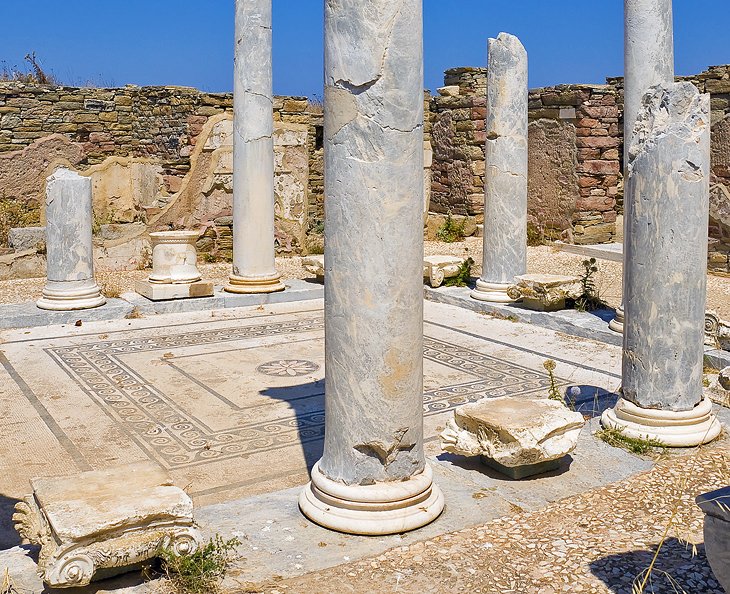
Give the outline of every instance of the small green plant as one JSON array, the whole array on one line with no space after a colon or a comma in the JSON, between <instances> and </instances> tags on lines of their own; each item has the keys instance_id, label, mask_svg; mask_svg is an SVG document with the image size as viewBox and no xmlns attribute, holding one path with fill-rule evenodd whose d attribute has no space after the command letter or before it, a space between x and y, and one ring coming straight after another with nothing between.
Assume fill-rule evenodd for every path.
<instances>
[{"instance_id":1,"label":"small green plant","mask_svg":"<svg viewBox=\"0 0 730 594\"><path fill-rule=\"evenodd\" d=\"M455 277L447 278L444 283L445 286L453 286L462 287L467 286L469 281L471 278L471 270L474 264L474 260L468 256L460 266L457 274Z\"/></svg>"},{"instance_id":2,"label":"small green plant","mask_svg":"<svg viewBox=\"0 0 730 594\"><path fill-rule=\"evenodd\" d=\"M184 556L177 555L169 549L162 552L162 570L165 576L177 591L181 594L212 594L220 591L220 583L224 578L231 563L236 549L242 543L236 538L225 540L217 534L209 542L190 555Z\"/></svg>"},{"instance_id":3,"label":"small green plant","mask_svg":"<svg viewBox=\"0 0 730 594\"><path fill-rule=\"evenodd\" d=\"M622 429L606 428L598 431L595 435L604 442L612 446L621 448L638 455L645 455L661 449L663 451L667 448L663 443L655 439L649 439L637 438L625 435Z\"/></svg>"},{"instance_id":4,"label":"small green plant","mask_svg":"<svg viewBox=\"0 0 730 594\"><path fill-rule=\"evenodd\" d=\"M449 211L443 225L438 230L436 234L437 239L446 243L453 243L464 239L465 235L466 218L459 222L457 222L452 216L451 212Z\"/></svg>"},{"instance_id":5,"label":"small green plant","mask_svg":"<svg viewBox=\"0 0 730 594\"><path fill-rule=\"evenodd\" d=\"M544 369L548 372L549 379L548 398L565 404L564 398L563 398L558 387L554 372L556 368L556 364L554 360L548 358L543 364Z\"/></svg>"},{"instance_id":6,"label":"small green plant","mask_svg":"<svg viewBox=\"0 0 730 594\"><path fill-rule=\"evenodd\" d=\"M600 297L595 284L594 276L599 270L594 257L583 261L584 272L581 276L582 295L575 300L575 308L579 311L592 311L598 309L605 308L606 304Z\"/></svg>"}]
</instances>

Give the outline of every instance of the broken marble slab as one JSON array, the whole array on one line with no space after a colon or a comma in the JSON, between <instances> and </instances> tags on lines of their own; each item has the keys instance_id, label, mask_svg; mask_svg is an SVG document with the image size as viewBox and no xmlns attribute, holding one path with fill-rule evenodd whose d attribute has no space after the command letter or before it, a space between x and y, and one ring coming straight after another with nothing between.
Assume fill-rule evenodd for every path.
<instances>
[{"instance_id":1,"label":"broken marble slab","mask_svg":"<svg viewBox=\"0 0 730 594\"><path fill-rule=\"evenodd\" d=\"M324 255L312 255L303 258L302 263L304 267L310 274L314 274L319 282L324 282Z\"/></svg>"},{"instance_id":2,"label":"broken marble slab","mask_svg":"<svg viewBox=\"0 0 730 594\"><path fill-rule=\"evenodd\" d=\"M441 434L442 449L453 454L468 456L481 456L483 462L512 478L519 479L556 469L560 464L560 460L574 450L585 421L580 413L571 411L560 402L547 399L525 399L509 397L488 398L457 408Z\"/></svg>"},{"instance_id":3,"label":"broken marble slab","mask_svg":"<svg viewBox=\"0 0 730 594\"><path fill-rule=\"evenodd\" d=\"M548 274L527 274L515 277L516 284L508 290L508 295L515 300L522 300L522 306L530 310L551 312L566 309L566 299L576 299L582 295L583 291L580 277Z\"/></svg>"},{"instance_id":4,"label":"broken marble slab","mask_svg":"<svg viewBox=\"0 0 730 594\"><path fill-rule=\"evenodd\" d=\"M696 502L705 514L704 531L704 541L706 555L715 576L725 590L730 592L730 486L697 497Z\"/></svg>"},{"instance_id":5,"label":"broken marble slab","mask_svg":"<svg viewBox=\"0 0 730 594\"><path fill-rule=\"evenodd\" d=\"M186 493L173 485L165 472L155 465L143 462L106 470L85 472L70 477L38 478L31 480L33 493L17 504L13 518L16 530L24 540L41 547L38 562L38 574L48 586L59 588L87 586L96 573L103 570L104 577L134 569L142 562L158 556L164 548L180 555L192 554L200 545L201 537L193 521L193 503Z\"/></svg>"},{"instance_id":6,"label":"broken marble slab","mask_svg":"<svg viewBox=\"0 0 730 594\"><path fill-rule=\"evenodd\" d=\"M457 276L464 262L463 258L445 255L424 256L424 278L428 280L432 288L439 288L447 278L452 278Z\"/></svg>"},{"instance_id":7,"label":"broken marble slab","mask_svg":"<svg viewBox=\"0 0 730 594\"><path fill-rule=\"evenodd\" d=\"M459 257L439 255L424 257L423 275L434 289L442 285L445 279L457 276L460 268L464 264L464 259ZM311 255L303 258L302 264L309 273L315 275L320 283L324 281L324 255Z\"/></svg>"}]
</instances>

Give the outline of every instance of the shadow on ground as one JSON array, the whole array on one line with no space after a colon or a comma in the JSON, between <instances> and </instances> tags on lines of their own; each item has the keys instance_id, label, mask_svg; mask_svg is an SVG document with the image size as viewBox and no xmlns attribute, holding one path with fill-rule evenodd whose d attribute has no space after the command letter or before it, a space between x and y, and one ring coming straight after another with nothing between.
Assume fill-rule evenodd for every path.
<instances>
[{"instance_id":1,"label":"shadow on ground","mask_svg":"<svg viewBox=\"0 0 730 594\"><path fill-rule=\"evenodd\" d=\"M17 499L0 495L0 550L8 549L17 546L21 545L21 540L14 528L12 519L15 505L20 501Z\"/></svg>"},{"instance_id":2,"label":"shadow on ground","mask_svg":"<svg viewBox=\"0 0 730 594\"><path fill-rule=\"evenodd\" d=\"M267 388L259 392L265 396L287 403L296 416L293 422L296 426L308 470L311 470L314 465L322 456L324 435L324 379L304 384L284 387Z\"/></svg>"},{"instance_id":3,"label":"shadow on ground","mask_svg":"<svg viewBox=\"0 0 730 594\"><path fill-rule=\"evenodd\" d=\"M605 390L604 388L588 385L572 385L565 389L565 403L571 408L581 413L588 418L593 418L600 417L604 411L615 406L620 396L619 394Z\"/></svg>"},{"instance_id":4,"label":"shadow on ground","mask_svg":"<svg viewBox=\"0 0 730 594\"><path fill-rule=\"evenodd\" d=\"M706 559L704 545L697 545L694 551L692 545L681 542L674 537L664 542L659 552L653 571L647 579L643 590L643 594L701 594L725 594L712 572ZM649 550L638 550L615 554L595 560L590 565L591 572L605 584L613 594L632 594L634 584L641 584L647 569L651 564L657 549L656 545Z\"/></svg>"},{"instance_id":5,"label":"shadow on ground","mask_svg":"<svg viewBox=\"0 0 730 594\"><path fill-rule=\"evenodd\" d=\"M572 456L568 455L562 458L560 462L560 467L552 471L519 479L513 479L482 463L478 456L467 457L446 453L442 453L437 456L437 460L448 463L454 466L470 472L478 472L496 481L520 483L528 483L531 481L560 476L568 472L573 461Z\"/></svg>"}]
</instances>

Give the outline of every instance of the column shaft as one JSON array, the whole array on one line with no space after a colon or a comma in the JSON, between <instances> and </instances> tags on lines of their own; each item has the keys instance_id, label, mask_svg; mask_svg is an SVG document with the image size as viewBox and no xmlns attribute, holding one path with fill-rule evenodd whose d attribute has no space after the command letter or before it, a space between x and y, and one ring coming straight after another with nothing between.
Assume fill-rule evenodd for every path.
<instances>
[{"instance_id":1,"label":"column shaft","mask_svg":"<svg viewBox=\"0 0 730 594\"><path fill-rule=\"evenodd\" d=\"M233 147L233 271L225 290L237 293L264 293L284 290L275 266L274 231L274 155L273 151L272 46L272 0L235 0L234 100Z\"/></svg>"},{"instance_id":2,"label":"column shaft","mask_svg":"<svg viewBox=\"0 0 730 594\"><path fill-rule=\"evenodd\" d=\"M421 0L325 0L325 195L327 215L325 225L326 427L324 455L312 472L312 482L299 499L303 513L328 528L362 534L383 534L413 529L434 520L444 506L441 493L431 482L431 474L423 453L423 278L423 92Z\"/></svg>"},{"instance_id":3,"label":"column shaft","mask_svg":"<svg viewBox=\"0 0 730 594\"><path fill-rule=\"evenodd\" d=\"M656 438L667 445L689 446L715 439L720 426L711 414L711 405L703 400L703 361L710 162L710 95L701 95L691 83L671 84L652 88L644 100L629 148L627 199L633 206L627 219L628 232L625 242L625 296L626 320L624 330L623 376L623 398L614 409L604 414L604 422L611 426L622 427L630 434Z\"/></svg>"},{"instance_id":4,"label":"column shaft","mask_svg":"<svg viewBox=\"0 0 730 594\"><path fill-rule=\"evenodd\" d=\"M471 297L479 300L497 302L511 302L506 290L514 285L514 277L526 273L528 162L528 72L527 53L518 38L501 32L497 39L489 39L488 60L486 143L485 203L484 209L483 272Z\"/></svg>"},{"instance_id":5,"label":"column shaft","mask_svg":"<svg viewBox=\"0 0 730 594\"><path fill-rule=\"evenodd\" d=\"M92 227L93 223L92 198L92 179L66 169L60 169L48 178L46 189L46 215L47 281L42 298L37 302L38 308L50 310L74 310L91 308L103 305L106 301L94 279Z\"/></svg>"},{"instance_id":6,"label":"column shaft","mask_svg":"<svg viewBox=\"0 0 730 594\"><path fill-rule=\"evenodd\" d=\"M674 82L674 60L672 0L624 0L624 56L625 60L624 97L624 170L625 186L628 182L627 178L628 148L632 145L634 128L641 106L643 97L652 86L660 84L668 85ZM624 322L624 308L623 304L618 308L616 318L610 322L609 327L618 332L623 332ZM627 224L632 206L625 194L624 203L624 239L628 236ZM627 282L624 275L624 287Z\"/></svg>"}]
</instances>

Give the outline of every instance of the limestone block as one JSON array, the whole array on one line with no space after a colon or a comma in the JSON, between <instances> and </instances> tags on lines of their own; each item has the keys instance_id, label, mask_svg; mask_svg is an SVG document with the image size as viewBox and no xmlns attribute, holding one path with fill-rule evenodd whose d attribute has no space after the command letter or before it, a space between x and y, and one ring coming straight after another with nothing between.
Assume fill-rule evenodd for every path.
<instances>
[{"instance_id":1,"label":"limestone block","mask_svg":"<svg viewBox=\"0 0 730 594\"><path fill-rule=\"evenodd\" d=\"M545 274L528 274L515 277L516 285L508 290L508 295L515 300L522 299L523 306L529 309L540 311L556 311L565 308L566 299L576 299L582 295L583 291L580 276L569 276Z\"/></svg>"},{"instance_id":2,"label":"limestone block","mask_svg":"<svg viewBox=\"0 0 730 594\"><path fill-rule=\"evenodd\" d=\"M210 282L202 281L180 284L165 284L153 283L149 281L139 281L135 286L135 291L139 294L153 301L207 297L213 296L214 292L214 285Z\"/></svg>"},{"instance_id":3,"label":"limestone block","mask_svg":"<svg viewBox=\"0 0 730 594\"><path fill-rule=\"evenodd\" d=\"M33 493L17 504L13 519L16 530L23 539L41 547L38 563L38 573L48 586L63 588L89 585L96 573L103 570L105 575L122 572L159 555L163 549L170 549L179 555L192 554L198 547L202 539L193 521L193 505L191 499L180 489L172 485L168 476L158 466L145 462L107 470L86 472L69 477L31 479Z\"/></svg>"},{"instance_id":4,"label":"limestone block","mask_svg":"<svg viewBox=\"0 0 730 594\"><path fill-rule=\"evenodd\" d=\"M460 92L460 87L457 85L450 85L446 86L436 89L440 96L447 97L454 97L459 96Z\"/></svg>"},{"instance_id":5,"label":"limestone block","mask_svg":"<svg viewBox=\"0 0 730 594\"><path fill-rule=\"evenodd\" d=\"M559 460L574 450L584 422L583 416L579 413L571 411L559 402L546 399L522 399L510 397L486 398L486 399L457 408L441 435L442 449L453 454L468 456L481 456L487 461L493 461L505 469L539 465L543 463Z\"/></svg>"},{"instance_id":6,"label":"limestone block","mask_svg":"<svg viewBox=\"0 0 730 594\"><path fill-rule=\"evenodd\" d=\"M303 258L302 263L306 270L310 273L315 275L318 281L323 282L325 273L324 268L324 255L314 255Z\"/></svg>"},{"instance_id":7,"label":"limestone block","mask_svg":"<svg viewBox=\"0 0 730 594\"><path fill-rule=\"evenodd\" d=\"M14 228L10 229L8 237L8 242L11 248L18 252L28 250L39 250L39 248L45 249L46 235L46 231L45 227L24 227L20 228Z\"/></svg>"},{"instance_id":8,"label":"limestone block","mask_svg":"<svg viewBox=\"0 0 730 594\"><path fill-rule=\"evenodd\" d=\"M730 592L730 486L716 491L697 496L696 502L705 513L704 534L704 540L706 555L715 576L725 590Z\"/></svg>"},{"instance_id":9,"label":"limestone block","mask_svg":"<svg viewBox=\"0 0 730 594\"><path fill-rule=\"evenodd\" d=\"M424 257L424 278L428 279L431 287L436 288L442 285L446 278L452 278L457 276L461 267L464 263L464 259L459 257L438 255Z\"/></svg>"}]
</instances>

